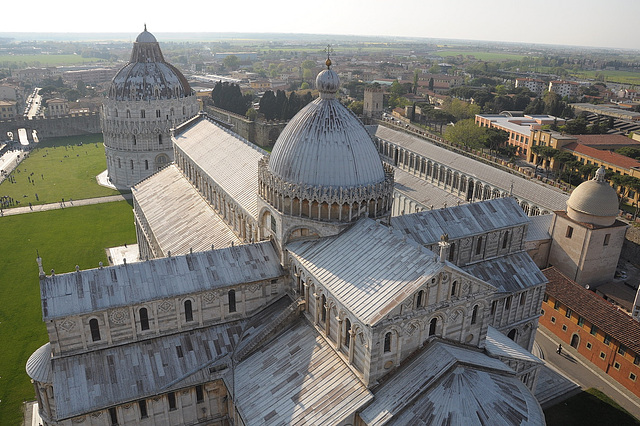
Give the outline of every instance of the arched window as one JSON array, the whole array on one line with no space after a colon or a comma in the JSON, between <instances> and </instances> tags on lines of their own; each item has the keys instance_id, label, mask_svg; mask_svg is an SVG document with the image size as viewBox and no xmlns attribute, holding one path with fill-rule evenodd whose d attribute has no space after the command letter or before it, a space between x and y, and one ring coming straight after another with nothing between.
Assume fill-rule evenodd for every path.
<instances>
[{"instance_id":1,"label":"arched window","mask_svg":"<svg viewBox=\"0 0 640 426\"><path fill-rule=\"evenodd\" d=\"M126 110L126 118L131 118L131 114L130 110Z\"/></svg>"},{"instance_id":2,"label":"arched window","mask_svg":"<svg viewBox=\"0 0 640 426\"><path fill-rule=\"evenodd\" d=\"M350 338L351 324L349 319L347 318L345 321L345 326L344 345L347 347L349 347L350 343Z\"/></svg>"},{"instance_id":3,"label":"arched window","mask_svg":"<svg viewBox=\"0 0 640 426\"><path fill-rule=\"evenodd\" d=\"M146 116L146 112L145 110L141 110L140 113L141 118L145 118Z\"/></svg>"},{"instance_id":4,"label":"arched window","mask_svg":"<svg viewBox=\"0 0 640 426\"><path fill-rule=\"evenodd\" d=\"M119 110L115 109L114 114L114 115L117 119L118 115L118 111Z\"/></svg>"},{"instance_id":5,"label":"arched window","mask_svg":"<svg viewBox=\"0 0 640 426\"><path fill-rule=\"evenodd\" d=\"M478 305L476 305L473 307L471 319L471 324L476 324L477 320L478 309Z\"/></svg>"},{"instance_id":6,"label":"arched window","mask_svg":"<svg viewBox=\"0 0 640 426\"><path fill-rule=\"evenodd\" d=\"M158 137L158 143L161 144L163 143L162 138L162 134L159 134Z\"/></svg>"},{"instance_id":7,"label":"arched window","mask_svg":"<svg viewBox=\"0 0 640 426\"><path fill-rule=\"evenodd\" d=\"M384 352L386 353L391 352L391 344L392 334L391 332L387 332L385 335L384 342Z\"/></svg>"},{"instance_id":8,"label":"arched window","mask_svg":"<svg viewBox=\"0 0 640 426\"><path fill-rule=\"evenodd\" d=\"M437 318L433 318L430 322L429 327L429 336L434 336L436 333L437 322Z\"/></svg>"},{"instance_id":9,"label":"arched window","mask_svg":"<svg viewBox=\"0 0 640 426\"><path fill-rule=\"evenodd\" d=\"M457 281L453 281L451 288L451 296L456 296L457 292Z\"/></svg>"},{"instance_id":10,"label":"arched window","mask_svg":"<svg viewBox=\"0 0 640 426\"><path fill-rule=\"evenodd\" d=\"M228 294L229 310L230 314L232 312L236 312L236 295L235 290L229 290Z\"/></svg>"},{"instance_id":11,"label":"arched window","mask_svg":"<svg viewBox=\"0 0 640 426\"><path fill-rule=\"evenodd\" d=\"M503 238L502 248L504 249L506 248L508 243L509 231L506 231Z\"/></svg>"},{"instance_id":12,"label":"arched window","mask_svg":"<svg viewBox=\"0 0 640 426\"><path fill-rule=\"evenodd\" d=\"M90 330L92 339L92 341L99 341L101 340L100 331L99 327L98 320L94 318L89 321Z\"/></svg>"},{"instance_id":13,"label":"arched window","mask_svg":"<svg viewBox=\"0 0 640 426\"><path fill-rule=\"evenodd\" d=\"M422 290L420 290L417 295L416 306L416 308L420 308L422 305L423 301L424 291Z\"/></svg>"},{"instance_id":14,"label":"arched window","mask_svg":"<svg viewBox=\"0 0 640 426\"><path fill-rule=\"evenodd\" d=\"M323 293L321 300L322 305L321 308L321 321L324 323L326 320L327 309L326 302L326 298L324 294Z\"/></svg>"},{"instance_id":15,"label":"arched window","mask_svg":"<svg viewBox=\"0 0 640 426\"><path fill-rule=\"evenodd\" d=\"M191 300L186 300L184 303L185 321L188 322L193 321L193 317L192 304Z\"/></svg>"},{"instance_id":16,"label":"arched window","mask_svg":"<svg viewBox=\"0 0 640 426\"><path fill-rule=\"evenodd\" d=\"M481 253L482 247L482 237L479 237L477 241L476 247L476 251L475 254L478 255Z\"/></svg>"},{"instance_id":17,"label":"arched window","mask_svg":"<svg viewBox=\"0 0 640 426\"><path fill-rule=\"evenodd\" d=\"M507 337L514 341L516 340L517 334L517 329L513 329L508 333Z\"/></svg>"},{"instance_id":18,"label":"arched window","mask_svg":"<svg viewBox=\"0 0 640 426\"><path fill-rule=\"evenodd\" d=\"M145 170L148 170L149 169L149 165L148 160L145 160Z\"/></svg>"},{"instance_id":19,"label":"arched window","mask_svg":"<svg viewBox=\"0 0 640 426\"><path fill-rule=\"evenodd\" d=\"M137 143L137 139L135 135L133 135L133 145L136 145Z\"/></svg>"},{"instance_id":20,"label":"arched window","mask_svg":"<svg viewBox=\"0 0 640 426\"><path fill-rule=\"evenodd\" d=\"M454 259L455 247L455 242L451 242L450 245L448 259L451 263Z\"/></svg>"},{"instance_id":21,"label":"arched window","mask_svg":"<svg viewBox=\"0 0 640 426\"><path fill-rule=\"evenodd\" d=\"M148 310L145 308L141 308L139 311L139 317L141 330L147 330L149 329L149 325Z\"/></svg>"}]
</instances>

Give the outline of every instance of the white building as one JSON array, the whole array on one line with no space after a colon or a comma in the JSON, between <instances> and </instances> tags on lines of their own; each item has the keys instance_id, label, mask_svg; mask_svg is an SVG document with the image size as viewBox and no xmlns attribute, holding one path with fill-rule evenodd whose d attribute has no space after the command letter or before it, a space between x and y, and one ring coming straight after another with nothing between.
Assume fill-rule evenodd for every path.
<instances>
[{"instance_id":1,"label":"white building","mask_svg":"<svg viewBox=\"0 0 640 426\"><path fill-rule=\"evenodd\" d=\"M540 361L526 351L531 350L546 280L523 249L529 220L511 197L391 218L395 169L382 163L371 137L356 117L334 97L340 85L337 73L327 68L315 80L321 96L298 113L281 134L270 156L202 113L174 129L175 162L132 187L141 262L48 276L40 264L42 304L50 342L34 353L27 364L45 425L175 424L260 425L304 424L349 425L462 424L543 425L545 416L532 394Z\"/></svg>"},{"instance_id":2,"label":"white building","mask_svg":"<svg viewBox=\"0 0 640 426\"><path fill-rule=\"evenodd\" d=\"M180 71L165 61L157 41L151 33L147 32L145 25L145 30L139 34L134 44L130 60L114 77L104 101L102 115L102 126L107 162L108 177L116 187L128 188L170 163L173 159L170 130L198 112L198 103L195 94Z\"/></svg>"}]
</instances>

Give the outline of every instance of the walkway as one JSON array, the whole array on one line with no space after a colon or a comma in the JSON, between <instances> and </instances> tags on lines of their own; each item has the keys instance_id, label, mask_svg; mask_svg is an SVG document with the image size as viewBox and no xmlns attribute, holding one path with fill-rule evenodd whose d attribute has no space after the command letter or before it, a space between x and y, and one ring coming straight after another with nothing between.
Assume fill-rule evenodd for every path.
<instances>
[{"instance_id":1,"label":"walkway","mask_svg":"<svg viewBox=\"0 0 640 426\"><path fill-rule=\"evenodd\" d=\"M640 419L640 399L614 380L604 372L600 370L588 361L573 348L561 341L543 326L539 326L537 331L536 342L539 346L542 356L547 364L559 371L580 385L582 389L595 388L603 392L635 417ZM562 355L556 354L556 348L562 342Z\"/></svg>"},{"instance_id":2,"label":"walkway","mask_svg":"<svg viewBox=\"0 0 640 426\"><path fill-rule=\"evenodd\" d=\"M60 202L47 204L35 205L31 207L27 206L5 209L2 212L2 216L6 216L45 211L81 206L127 200L132 199L132 193L127 193L125 194L93 198L70 201Z\"/></svg>"}]
</instances>

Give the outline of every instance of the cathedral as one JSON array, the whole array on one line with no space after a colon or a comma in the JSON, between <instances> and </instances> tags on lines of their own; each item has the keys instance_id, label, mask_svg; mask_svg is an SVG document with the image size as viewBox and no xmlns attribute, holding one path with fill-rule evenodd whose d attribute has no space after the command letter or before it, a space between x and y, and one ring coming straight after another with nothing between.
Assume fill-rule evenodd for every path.
<instances>
[{"instance_id":1,"label":"cathedral","mask_svg":"<svg viewBox=\"0 0 640 426\"><path fill-rule=\"evenodd\" d=\"M316 77L320 97L302 110L285 128L270 155L244 140L223 124L200 113L177 127L172 132L173 162L133 186L135 220L141 261L47 276L39 259L43 314L50 340L28 360L27 370L33 381L42 419L45 425L182 424L319 424L348 425L453 423L458 424L544 424L544 415L533 394L540 361L530 354L546 280L524 249L528 218L510 197L391 218L395 170L382 162L371 137L357 118L336 99L340 81L327 59L327 68ZM139 45L153 39L146 31L138 39Z\"/></svg>"},{"instance_id":2,"label":"cathedral","mask_svg":"<svg viewBox=\"0 0 640 426\"><path fill-rule=\"evenodd\" d=\"M43 260L38 258L43 316L50 340L30 357L26 369L33 383L43 425L180 425L375 425L440 424L545 425L544 414L533 394L541 361L530 354L547 281L526 250L530 219L511 197L393 216L394 168L382 162L371 136L358 119L336 99L340 81L329 60L315 82L321 95L292 118L269 154L235 134L229 126L200 113L173 128L170 141L173 162L150 173L132 187L136 231L141 261L62 274L45 274ZM106 100L105 117L142 111L140 104L162 102L144 97L158 88L183 116L191 114L185 85L163 80L147 84L137 98ZM133 47L160 54L155 38L144 30ZM147 154L133 150L129 150L134 166ZM120 143L134 144L122 135ZM141 131L146 136L165 134Z\"/></svg>"}]
</instances>

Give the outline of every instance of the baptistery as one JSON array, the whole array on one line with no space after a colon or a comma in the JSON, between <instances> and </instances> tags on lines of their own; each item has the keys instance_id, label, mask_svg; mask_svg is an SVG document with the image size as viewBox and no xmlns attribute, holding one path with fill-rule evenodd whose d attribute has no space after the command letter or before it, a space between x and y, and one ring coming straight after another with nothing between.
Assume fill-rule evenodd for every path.
<instances>
[{"instance_id":1,"label":"baptistery","mask_svg":"<svg viewBox=\"0 0 640 426\"><path fill-rule=\"evenodd\" d=\"M183 74L174 66L164 60L158 41L145 27L144 31L136 38L130 59L117 73L111 83L103 103L102 126L107 162L108 177L116 187L128 188L173 161L173 153L170 130L196 114L199 109L196 96Z\"/></svg>"}]
</instances>

